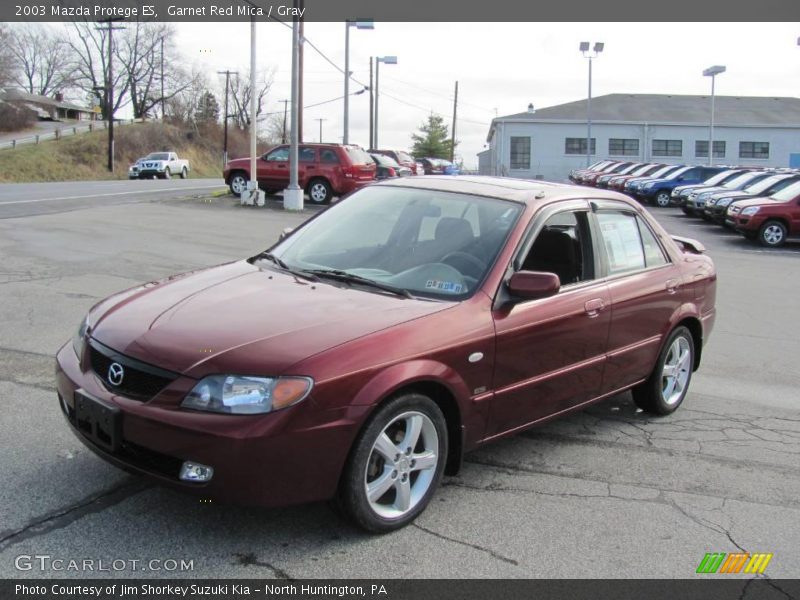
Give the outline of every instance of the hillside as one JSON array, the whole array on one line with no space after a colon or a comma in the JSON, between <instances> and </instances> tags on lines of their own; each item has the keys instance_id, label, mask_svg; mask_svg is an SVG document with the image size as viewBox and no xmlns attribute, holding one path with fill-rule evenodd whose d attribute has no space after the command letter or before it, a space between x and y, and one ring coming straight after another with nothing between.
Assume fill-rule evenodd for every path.
<instances>
[{"instance_id":1,"label":"hillside","mask_svg":"<svg viewBox=\"0 0 800 600\"><path fill-rule=\"evenodd\" d=\"M107 132L103 130L72 136L35 145L20 146L15 149L0 150L0 179L1 183L90 180L123 179L127 177L128 168L131 163L150 152L171 150L177 152L180 157L188 159L192 168L190 177L222 177L222 148L223 144L221 128L216 123L199 130L191 128L158 122L150 122L115 127L115 173L109 173L106 168L107 156ZM229 134L229 158L248 155L247 133L231 127Z\"/></svg>"}]
</instances>

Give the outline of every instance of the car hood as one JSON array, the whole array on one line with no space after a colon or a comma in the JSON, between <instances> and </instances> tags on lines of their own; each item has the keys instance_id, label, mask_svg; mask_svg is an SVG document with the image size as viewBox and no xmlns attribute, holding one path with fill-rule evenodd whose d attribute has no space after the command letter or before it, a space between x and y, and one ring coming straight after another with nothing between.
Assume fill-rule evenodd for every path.
<instances>
[{"instance_id":1,"label":"car hood","mask_svg":"<svg viewBox=\"0 0 800 600\"><path fill-rule=\"evenodd\" d=\"M344 343L389 327L452 307L454 303L409 299L321 282L314 283L271 268L261 268L246 261L240 261L135 288L101 303L90 316L93 338L118 352L162 368L198 378L211 373L229 373L279 375L301 360Z\"/></svg>"},{"instance_id":2,"label":"car hood","mask_svg":"<svg viewBox=\"0 0 800 600\"><path fill-rule=\"evenodd\" d=\"M712 197L713 199L734 198L738 198L751 197L754 195L745 191L737 190L731 190L733 191L720 192L713 194Z\"/></svg>"},{"instance_id":3,"label":"car hood","mask_svg":"<svg viewBox=\"0 0 800 600\"><path fill-rule=\"evenodd\" d=\"M766 196L761 196L757 197L751 198L741 200L736 202L736 206L743 209L750 206L758 206L774 204L778 202L778 201Z\"/></svg>"}]
</instances>

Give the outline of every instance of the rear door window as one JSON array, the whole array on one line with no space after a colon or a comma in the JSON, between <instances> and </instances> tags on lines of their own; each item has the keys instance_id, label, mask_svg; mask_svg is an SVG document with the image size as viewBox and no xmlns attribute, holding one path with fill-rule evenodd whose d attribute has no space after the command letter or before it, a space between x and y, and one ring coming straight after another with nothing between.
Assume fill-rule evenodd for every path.
<instances>
[{"instance_id":1,"label":"rear door window","mask_svg":"<svg viewBox=\"0 0 800 600\"><path fill-rule=\"evenodd\" d=\"M609 211L600 211L596 216L599 226L602 245L606 254L609 275L615 275L627 272L644 269L646 265L645 254L643 247L642 240L636 216L628 213Z\"/></svg>"}]
</instances>

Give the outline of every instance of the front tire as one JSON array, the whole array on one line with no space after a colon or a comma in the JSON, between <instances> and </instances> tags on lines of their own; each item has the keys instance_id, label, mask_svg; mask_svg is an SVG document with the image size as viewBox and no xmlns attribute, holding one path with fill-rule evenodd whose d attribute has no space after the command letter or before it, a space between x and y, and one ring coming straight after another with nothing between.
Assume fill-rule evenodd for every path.
<instances>
[{"instance_id":1,"label":"front tire","mask_svg":"<svg viewBox=\"0 0 800 600\"><path fill-rule=\"evenodd\" d=\"M655 197L655 202L658 207L664 208L669 207L670 203L670 193L665 191L658 193Z\"/></svg>"},{"instance_id":2,"label":"front tire","mask_svg":"<svg viewBox=\"0 0 800 600\"><path fill-rule=\"evenodd\" d=\"M188 171L186 167L183 167L180 174L180 178L183 179L187 179L188 177Z\"/></svg>"},{"instance_id":3,"label":"front tire","mask_svg":"<svg viewBox=\"0 0 800 600\"><path fill-rule=\"evenodd\" d=\"M236 172L230 176L229 183L229 188L233 195L240 196L243 191L246 191L247 185L248 180L243 172Z\"/></svg>"},{"instance_id":4,"label":"front tire","mask_svg":"<svg viewBox=\"0 0 800 600\"><path fill-rule=\"evenodd\" d=\"M164 172L163 174L163 178L169 180L167 179L171 179L171 171L169 167L166 167Z\"/></svg>"},{"instance_id":5,"label":"front tire","mask_svg":"<svg viewBox=\"0 0 800 600\"><path fill-rule=\"evenodd\" d=\"M408 525L426 508L439 485L447 459L448 440L446 423L441 409L429 397L416 393L409 393L395 397L376 411L355 442L341 479L336 502L345 515L358 526L372 532L382 533L392 531Z\"/></svg>"},{"instance_id":6,"label":"front tire","mask_svg":"<svg viewBox=\"0 0 800 600\"><path fill-rule=\"evenodd\" d=\"M632 389L632 393L635 404L644 411L658 415L666 415L675 411L682 403L686 395L691 380L694 364L694 341L690 331L685 326L679 326L671 333L659 356L654 369L648 380Z\"/></svg>"},{"instance_id":7,"label":"front tire","mask_svg":"<svg viewBox=\"0 0 800 600\"><path fill-rule=\"evenodd\" d=\"M333 191L329 183L323 179L314 179L308 184L307 191L310 200L315 204L325 204L329 203L333 195Z\"/></svg>"},{"instance_id":8,"label":"front tire","mask_svg":"<svg viewBox=\"0 0 800 600\"><path fill-rule=\"evenodd\" d=\"M763 224L758 233L758 241L762 246L771 247L777 247L781 246L785 243L787 234L787 229L785 225L779 221L771 220Z\"/></svg>"}]
</instances>

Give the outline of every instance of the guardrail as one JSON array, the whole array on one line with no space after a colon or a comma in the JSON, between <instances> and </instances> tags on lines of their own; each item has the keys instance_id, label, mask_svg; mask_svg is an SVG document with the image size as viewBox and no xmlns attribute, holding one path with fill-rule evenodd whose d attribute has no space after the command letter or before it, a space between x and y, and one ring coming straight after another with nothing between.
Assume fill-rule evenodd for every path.
<instances>
[{"instance_id":1,"label":"guardrail","mask_svg":"<svg viewBox=\"0 0 800 600\"><path fill-rule=\"evenodd\" d=\"M106 130L108 126L108 121L94 121L84 125L68 126L24 137L4 141L0 140L0 149L7 148L13 149L20 145L37 144L44 141L53 140L59 140L64 137L97 130ZM129 119L125 120L115 120L115 125L127 125L142 121L142 119Z\"/></svg>"}]
</instances>

